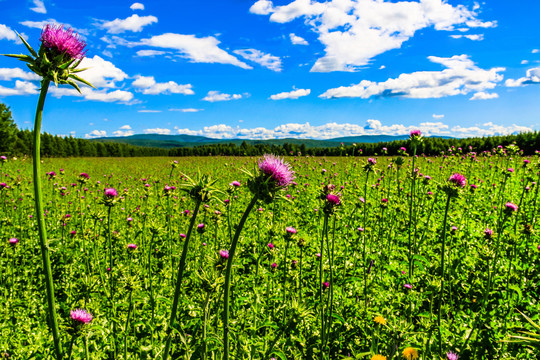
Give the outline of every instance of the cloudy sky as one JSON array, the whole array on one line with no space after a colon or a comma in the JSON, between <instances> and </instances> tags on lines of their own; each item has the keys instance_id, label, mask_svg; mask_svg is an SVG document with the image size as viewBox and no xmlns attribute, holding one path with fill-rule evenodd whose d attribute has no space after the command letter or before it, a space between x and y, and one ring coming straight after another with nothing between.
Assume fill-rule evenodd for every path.
<instances>
[{"instance_id":1,"label":"cloudy sky","mask_svg":"<svg viewBox=\"0 0 540 360\"><path fill-rule=\"evenodd\" d=\"M80 74L97 88L82 87L82 95L66 87L52 88L47 99L43 127L46 132L86 138L147 133L203 135L218 138L325 138L370 134L406 134L411 128L420 128L428 135L446 135L460 137L503 134L540 129L540 28L538 24L540 0L472 0L230 0L132 1L0 0L0 53L22 53L26 50L16 36L17 31L38 49L41 28L48 23L63 24L80 33L87 43L87 55L81 66L90 69ZM40 82L23 64L11 58L0 57L0 101L10 106L19 128L31 128Z\"/></svg>"}]
</instances>

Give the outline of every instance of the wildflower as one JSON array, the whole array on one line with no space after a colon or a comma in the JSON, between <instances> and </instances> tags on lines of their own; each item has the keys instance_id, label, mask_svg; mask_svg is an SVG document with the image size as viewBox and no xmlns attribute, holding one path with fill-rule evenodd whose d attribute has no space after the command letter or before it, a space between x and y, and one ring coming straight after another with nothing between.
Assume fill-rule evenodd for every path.
<instances>
[{"instance_id":1,"label":"wildflower","mask_svg":"<svg viewBox=\"0 0 540 360\"><path fill-rule=\"evenodd\" d=\"M270 154L265 154L263 158L258 161L258 166L261 172L268 177L270 177L275 186L279 188L281 187L285 187L293 181L294 177L293 172L290 165L286 162L279 158L275 156Z\"/></svg>"},{"instance_id":2,"label":"wildflower","mask_svg":"<svg viewBox=\"0 0 540 360\"><path fill-rule=\"evenodd\" d=\"M180 235L179 233L179 237L185 239L186 238L186 234L181 233Z\"/></svg>"},{"instance_id":3,"label":"wildflower","mask_svg":"<svg viewBox=\"0 0 540 360\"><path fill-rule=\"evenodd\" d=\"M458 360L459 358L459 357L456 353L449 351L451 352L446 353L447 359L450 360Z\"/></svg>"},{"instance_id":4,"label":"wildflower","mask_svg":"<svg viewBox=\"0 0 540 360\"><path fill-rule=\"evenodd\" d=\"M267 246L270 250L273 250L274 248L275 247L273 243L268 243Z\"/></svg>"},{"instance_id":5,"label":"wildflower","mask_svg":"<svg viewBox=\"0 0 540 360\"><path fill-rule=\"evenodd\" d=\"M372 356L371 360L387 360L387 357L384 356L379 354L375 354L377 355Z\"/></svg>"},{"instance_id":6,"label":"wildflower","mask_svg":"<svg viewBox=\"0 0 540 360\"><path fill-rule=\"evenodd\" d=\"M225 260L229 258L229 251L227 250L220 250L219 253L222 260Z\"/></svg>"},{"instance_id":7,"label":"wildflower","mask_svg":"<svg viewBox=\"0 0 540 360\"><path fill-rule=\"evenodd\" d=\"M76 310L71 310L70 315L71 318L75 325L80 326L90 323L92 321L93 317L91 314L86 311L82 309L74 309Z\"/></svg>"},{"instance_id":8,"label":"wildflower","mask_svg":"<svg viewBox=\"0 0 540 360\"><path fill-rule=\"evenodd\" d=\"M49 24L48 23L42 31L40 39L42 46L50 52L53 58L61 54L63 54L71 59L81 59L86 55L84 50L86 43L82 40L78 34L74 33L72 29L68 28L66 29L61 25L57 26Z\"/></svg>"},{"instance_id":9,"label":"wildflower","mask_svg":"<svg viewBox=\"0 0 540 360\"><path fill-rule=\"evenodd\" d=\"M238 181L234 181L228 185L235 187L240 187L241 185L242 184Z\"/></svg>"},{"instance_id":10,"label":"wildflower","mask_svg":"<svg viewBox=\"0 0 540 360\"><path fill-rule=\"evenodd\" d=\"M276 264L275 262L271 264L271 266L272 270L276 269L278 265L277 266L277 262Z\"/></svg>"},{"instance_id":11,"label":"wildflower","mask_svg":"<svg viewBox=\"0 0 540 360\"><path fill-rule=\"evenodd\" d=\"M408 348L405 348L402 354L403 358L404 358L407 360L414 360L418 359L419 355L417 350L411 347L406 347Z\"/></svg>"},{"instance_id":12,"label":"wildflower","mask_svg":"<svg viewBox=\"0 0 540 360\"><path fill-rule=\"evenodd\" d=\"M297 233L297 230L293 227L288 227L286 228L286 232L288 235L292 235Z\"/></svg>"},{"instance_id":13,"label":"wildflower","mask_svg":"<svg viewBox=\"0 0 540 360\"><path fill-rule=\"evenodd\" d=\"M412 288L412 285L408 284L404 284L404 288L405 288L409 290L413 289Z\"/></svg>"},{"instance_id":14,"label":"wildflower","mask_svg":"<svg viewBox=\"0 0 540 360\"><path fill-rule=\"evenodd\" d=\"M379 323L377 324L385 325L387 324L387 320L383 317L381 316L377 316L374 318L374 322Z\"/></svg>"},{"instance_id":15,"label":"wildflower","mask_svg":"<svg viewBox=\"0 0 540 360\"><path fill-rule=\"evenodd\" d=\"M0 189L9 189L9 186L5 183L1 182L3 183L0 183Z\"/></svg>"},{"instance_id":16,"label":"wildflower","mask_svg":"<svg viewBox=\"0 0 540 360\"><path fill-rule=\"evenodd\" d=\"M11 246L13 246L18 245L16 244L20 241L16 238L10 238L8 241Z\"/></svg>"},{"instance_id":17,"label":"wildflower","mask_svg":"<svg viewBox=\"0 0 540 360\"><path fill-rule=\"evenodd\" d=\"M2 163L7 162L7 157L3 155L1 157L0 155L0 160Z\"/></svg>"},{"instance_id":18,"label":"wildflower","mask_svg":"<svg viewBox=\"0 0 540 360\"><path fill-rule=\"evenodd\" d=\"M410 138L412 139L416 138L420 138L422 135L420 130L416 129L417 130L411 130L410 133Z\"/></svg>"},{"instance_id":19,"label":"wildflower","mask_svg":"<svg viewBox=\"0 0 540 360\"><path fill-rule=\"evenodd\" d=\"M327 289L330 285L330 283L328 282L323 282L322 285L323 289Z\"/></svg>"},{"instance_id":20,"label":"wildflower","mask_svg":"<svg viewBox=\"0 0 540 360\"><path fill-rule=\"evenodd\" d=\"M116 189L112 188L106 188L104 192L105 197L109 198L113 198L118 196L118 193Z\"/></svg>"},{"instance_id":21,"label":"wildflower","mask_svg":"<svg viewBox=\"0 0 540 360\"><path fill-rule=\"evenodd\" d=\"M466 183L466 178L462 175L458 173L453 173L448 180L451 184L457 187L461 187L461 188L465 187Z\"/></svg>"},{"instance_id":22,"label":"wildflower","mask_svg":"<svg viewBox=\"0 0 540 360\"><path fill-rule=\"evenodd\" d=\"M197 232L202 234L203 233L205 232L205 224L203 223L201 223L197 225Z\"/></svg>"},{"instance_id":23,"label":"wildflower","mask_svg":"<svg viewBox=\"0 0 540 360\"><path fill-rule=\"evenodd\" d=\"M137 249L137 245L135 244L131 243L127 245L127 249L131 251L133 251Z\"/></svg>"},{"instance_id":24,"label":"wildflower","mask_svg":"<svg viewBox=\"0 0 540 360\"><path fill-rule=\"evenodd\" d=\"M334 206L340 205L340 199L338 195L332 194L328 194L326 197L327 202Z\"/></svg>"},{"instance_id":25,"label":"wildflower","mask_svg":"<svg viewBox=\"0 0 540 360\"><path fill-rule=\"evenodd\" d=\"M518 210L518 206L510 202L507 202L505 205L505 211L509 213L514 212L516 212Z\"/></svg>"},{"instance_id":26,"label":"wildflower","mask_svg":"<svg viewBox=\"0 0 540 360\"><path fill-rule=\"evenodd\" d=\"M373 158L368 158L368 164L369 164L373 166L378 162Z\"/></svg>"}]
</instances>

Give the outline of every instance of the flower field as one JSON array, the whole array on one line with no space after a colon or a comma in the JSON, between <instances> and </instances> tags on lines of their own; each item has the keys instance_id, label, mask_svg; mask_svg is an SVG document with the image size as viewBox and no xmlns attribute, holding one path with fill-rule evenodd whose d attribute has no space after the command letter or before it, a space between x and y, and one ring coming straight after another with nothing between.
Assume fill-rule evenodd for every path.
<instances>
[{"instance_id":1,"label":"flower field","mask_svg":"<svg viewBox=\"0 0 540 360\"><path fill-rule=\"evenodd\" d=\"M516 145L480 154L453 149L440 157L411 156L404 152L401 156L316 158L299 155L281 159L269 156L261 159L242 157L157 158L43 159L41 176L44 211L56 314L48 310L47 282L45 278L33 191L32 163L31 159L7 159L1 162L0 176L0 359L54 359L56 347L65 359L466 359L530 359L538 357L539 289L540 280L538 202L539 158L521 156ZM53 336L53 316L59 328L56 341Z\"/></svg>"}]
</instances>

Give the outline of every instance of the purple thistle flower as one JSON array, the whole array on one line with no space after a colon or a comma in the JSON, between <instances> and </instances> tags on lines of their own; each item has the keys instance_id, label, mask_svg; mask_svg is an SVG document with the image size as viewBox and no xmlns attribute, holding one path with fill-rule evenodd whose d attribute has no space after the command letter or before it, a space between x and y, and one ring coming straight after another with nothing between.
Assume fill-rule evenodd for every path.
<instances>
[{"instance_id":1,"label":"purple thistle flower","mask_svg":"<svg viewBox=\"0 0 540 360\"><path fill-rule=\"evenodd\" d=\"M43 46L49 50L59 54L66 54L72 59L81 59L85 56L86 52L84 49L86 44L77 33L76 33L70 28L64 29L63 25L54 25L48 24L43 28L40 39Z\"/></svg>"},{"instance_id":2,"label":"purple thistle flower","mask_svg":"<svg viewBox=\"0 0 540 360\"><path fill-rule=\"evenodd\" d=\"M417 130L411 130L410 132L410 136L411 138L420 137L422 135L420 130L416 129Z\"/></svg>"},{"instance_id":3,"label":"purple thistle flower","mask_svg":"<svg viewBox=\"0 0 540 360\"><path fill-rule=\"evenodd\" d=\"M368 158L367 163L368 161L368 165L372 165L372 166L376 164L378 162L373 158Z\"/></svg>"},{"instance_id":4,"label":"purple thistle flower","mask_svg":"<svg viewBox=\"0 0 540 360\"><path fill-rule=\"evenodd\" d=\"M79 177L87 179L90 179L90 176L86 173L82 172L84 173L80 173Z\"/></svg>"},{"instance_id":5,"label":"purple thistle flower","mask_svg":"<svg viewBox=\"0 0 540 360\"><path fill-rule=\"evenodd\" d=\"M78 325L82 325L90 323L92 321L93 317L91 314L86 311L82 309L75 309L70 312L70 316L73 321Z\"/></svg>"},{"instance_id":6,"label":"purple thistle flower","mask_svg":"<svg viewBox=\"0 0 540 360\"><path fill-rule=\"evenodd\" d=\"M10 245L14 246L20 241L16 238L10 238L8 241Z\"/></svg>"},{"instance_id":7,"label":"purple thistle flower","mask_svg":"<svg viewBox=\"0 0 540 360\"><path fill-rule=\"evenodd\" d=\"M465 187L467 179L462 175L458 173L453 173L448 180L451 184L457 187L461 187L461 188Z\"/></svg>"},{"instance_id":8,"label":"purple thistle flower","mask_svg":"<svg viewBox=\"0 0 540 360\"><path fill-rule=\"evenodd\" d=\"M5 162L7 161L7 157L3 155L1 156L0 157L0 161Z\"/></svg>"},{"instance_id":9,"label":"purple thistle flower","mask_svg":"<svg viewBox=\"0 0 540 360\"><path fill-rule=\"evenodd\" d=\"M340 204L340 200L339 196L338 196L334 194L329 194L326 196L326 200L331 204L335 206L339 205Z\"/></svg>"},{"instance_id":10,"label":"purple thistle flower","mask_svg":"<svg viewBox=\"0 0 540 360\"><path fill-rule=\"evenodd\" d=\"M294 177L294 173L291 168L290 164L275 156L270 154L265 154L263 158L258 161L258 166L262 173L271 178L277 187L285 187L293 181Z\"/></svg>"},{"instance_id":11,"label":"purple thistle flower","mask_svg":"<svg viewBox=\"0 0 540 360\"><path fill-rule=\"evenodd\" d=\"M447 359L450 360L458 360L459 358L459 357L456 353L449 351L451 352L446 353Z\"/></svg>"},{"instance_id":12,"label":"purple thistle flower","mask_svg":"<svg viewBox=\"0 0 540 360\"><path fill-rule=\"evenodd\" d=\"M404 288L405 288L409 290L413 289L412 288L412 285L408 284L404 284Z\"/></svg>"},{"instance_id":13,"label":"purple thistle flower","mask_svg":"<svg viewBox=\"0 0 540 360\"><path fill-rule=\"evenodd\" d=\"M297 230L293 227L287 227L286 229L286 233L292 235L297 233Z\"/></svg>"},{"instance_id":14,"label":"purple thistle flower","mask_svg":"<svg viewBox=\"0 0 540 360\"><path fill-rule=\"evenodd\" d=\"M271 268L274 269L276 269L278 265L277 266L277 262L276 264L275 262L271 264Z\"/></svg>"},{"instance_id":15,"label":"purple thistle flower","mask_svg":"<svg viewBox=\"0 0 540 360\"><path fill-rule=\"evenodd\" d=\"M127 245L128 250L135 250L137 249L137 245L132 243Z\"/></svg>"},{"instance_id":16,"label":"purple thistle flower","mask_svg":"<svg viewBox=\"0 0 540 360\"><path fill-rule=\"evenodd\" d=\"M229 251L227 250L221 250L219 251L220 257L224 260L225 260L229 258Z\"/></svg>"},{"instance_id":17,"label":"purple thistle flower","mask_svg":"<svg viewBox=\"0 0 540 360\"><path fill-rule=\"evenodd\" d=\"M202 230L203 229L205 228L205 224L203 223L201 223L197 225L197 228Z\"/></svg>"},{"instance_id":18,"label":"purple thistle flower","mask_svg":"<svg viewBox=\"0 0 540 360\"><path fill-rule=\"evenodd\" d=\"M106 188L104 192L105 197L109 198L113 198L119 195L116 189L112 188Z\"/></svg>"},{"instance_id":19,"label":"purple thistle flower","mask_svg":"<svg viewBox=\"0 0 540 360\"><path fill-rule=\"evenodd\" d=\"M330 283L328 282L323 282L322 287L324 288L322 289L327 289L330 285Z\"/></svg>"},{"instance_id":20,"label":"purple thistle flower","mask_svg":"<svg viewBox=\"0 0 540 360\"><path fill-rule=\"evenodd\" d=\"M487 227L484 231L484 237L488 239L492 237L493 235L493 230L488 228Z\"/></svg>"},{"instance_id":21,"label":"purple thistle flower","mask_svg":"<svg viewBox=\"0 0 540 360\"><path fill-rule=\"evenodd\" d=\"M518 210L518 206L510 202L507 202L505 205L505 209L510 212L514 212Z\"/></svg>"},{"instance_id":22,"label":"purple thistle flower","mask_svg":"<svg viewBox=\"0 0 540 360\"><path fill-rule=\"evenodd\" d=\"M3 183L0 183L0 189L2 189L6 188L6 189L10 187L5 183L1 182Z\"/></svg>"},{"instance_id":23,"label":"purple thistle flower","mask_svg":"<svg viewBox=\"0 0 540 360\"><path fill-rule=\"evenodd\" d=\"M242 184L238 181L234 181L228 185L235 187L240 187L241 185Z\"/></svg>"},{"instance_id":24,"label":"purple thistle flower","mask_svg":"<svg viewBox=\"0 0 540 360\"><path fill-rule=\"evenodd\" d=\"M273 247L275 247L273 243L268 243L267 245L270 250L271 248L271 250L275 248Z\"/></svg>"}]
</instances>

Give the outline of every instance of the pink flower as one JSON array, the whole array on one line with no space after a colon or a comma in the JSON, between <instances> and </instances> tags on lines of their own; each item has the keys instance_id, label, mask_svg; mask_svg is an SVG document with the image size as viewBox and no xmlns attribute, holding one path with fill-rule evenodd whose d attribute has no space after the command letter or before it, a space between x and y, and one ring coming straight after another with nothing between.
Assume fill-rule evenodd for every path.
<instances>
[{"instance_id":1,"label":"pink flower","mask_svg":"<svg viewBox=\"0 0 540 360\"><path fill-rule=\"evenodd\" d=\"M505 205L505 209L510 212L514 212L518 210L518 206L510 202L507 202Z\"/></svg>"},{"instance_id":2,"label":"pink flower","mask_svg":"<svg viewBox=\"0 0 540 360\"><path fill-rule=\"evenodd\" d=\"M137 245L132 243L127 245L128 250L132 250L132 251L137 249Z\"/></svg>"},{"instance_id":3,"label":"pink flower","mask_svg":"<svg viewBox=\"0 0 540 360\"><path fill-rule=\"evenodd\" d=\"M118 193L116 189L112 188L106 188L104 192L105 197L112 198L118 196Z\"/></svg>"},{"instance_id":4,"label":"pink flower","mask_svg":"<svg viewBox=\"0 0 540 360\"><path fill-rule=\"evenodd\" d=\"M461 188L465 187L467 179L462 175L458 173L453 173L448 180L451 184L457 187L461 187Z\"/></svg>"},{"instance_id":5,"label":"pink flower","mask_svg":"<svg viewBox=\"0 0 540 360\"><path fill-rule=\"evenodd\" d=\"M410 131L410 136L411 138L420 137L422 135L420 130L417 129L415 130Z\"/></svg>"},{"instance_id":6,"label":"pink flower","mask_svg":"<svg viewBox=\"0 0 540 360\"><path fill-rule=\"evenodd\" d=\"M236 187L240 187L241 185L242 184L238 181L232 181L234 182L230 183L230 186Z\"/></svg>"},{"instance_id":7,"label":"pink flower","mask_svg":"<svg viewBox=\"0 0 540 360\"><path fill-rule=\"evenodd\" d=\"M270 250L271 248L271 250L275 248L273 247L275 247L273 243L268 243L267 245Z\"/></svg>"},{"instance_id":8,"label":"pink flower","mask_svg":"<svg viewBox=\"0 0 540 360\"><path fill-rule=\"evenodd\" d=\"M326 196L326 200L331 204L335 206L339 205L340 204L340 200L339 196L338 196L334 194L329 194Z\"/></svg>"},{"instance_id":9,"label":"pink flower","mask_svg":"<svg viewBox=\"0 0 540 360\"><path fill-rule=\"evenodd\" d=\"M16 238L10 238L8 241L10 245L14 246L20 241Z\"/></svg>"},{"instance_id":10,"label":"pink flower","mask_svg":"<svg viewBox=\"0 0 540 360\"><path fill-rule=\"evenodd\" d=\"M91 314L86 311L82 309L75 309L70 312L70 316L73 321L78 325L82 325L90 323L92 321L93 317Z\"/></svg>"},{"instance_id":11,"label":"pink flower","mask_svg":"<svg viewBox=\"0 0 540 360\"><path fill-rule=\"evenodd\" d=\"M275 156L270 154L265 154L263 158L258 161L258 166L261 172L272 179L276 187L285 187L291 183L294 179L294 173L291 168L290 164Z\"/></svg>"},{"instance_id":12,"label":"pink flower","mask_svg":"<svg viewBox=\"0 0 540 360\"><path fill-rule=\"evenodd\" d=\"M47 24L43 29L41 34L40 41L42 42L42 46L51 51L56 55L64 54L68 56L72 59L82 59L85 55L86 51L84 50L86 43L82 40L78 34L73 32L71 28L64 29L63 25L55 25Z\"/></svg>"},{"instance_id":13,"label":"pink flower","mask_svg":"<svg viewBox=\"0 0 540 360\"><path fill-rule=\"evenodd\" d=\"M412 288L412 285L408 284L404 284L404 288L405 288L409 290L413 289Z\"/></svg>"},{"instance_id":14,"label":"pink flower","mask_svg":"<svg viewBox=\"0 0 540 360\"><path fill-rule=\"evenodd\" d=\"M277 262L276 264L275 262L271 264L271 268L274 269L276 269L278 265L277 266Z\"/></svg>"},{"instance_id":15,"label":"pink flower","mask_svg":"<svg viewBox=\"0 0 540 360\"><path fill-rule=\"evenodd\" d=\"M330 283L328 282L323 282L322 287L324 288L322 289L327 289L330 285Z\"/></svg>"},{"instance_id":16,"label":"pink flower","mask_svg":"<svg viewBox=\"0 0 540 360\"><path fill-rule=\"evenodd\" d=\"M367 162L368 162L369 165L374 165L378 162L373 158L368 158Z\"/></svg>"},{"instance_id":17,"label":"pink flower","mask_svg":"<svg viewBox=\"0 0 540 360\"><path fill-rule=\"evenodd\" d=\"M286 230L287 234L296 234L297 232L297 230L293 227L287 227Z\"/></svg>"},{"instance_id":18,"label":"pink flower","mask_svg":"<svg viewBox=\"0 0 540 360\"><path fill-rule=\"evenodd\" d=\"M227 250L221 250L219 251L220 257L224 260L225 260L229 258L229 251Z\"/></svg>"}]
</instances>

